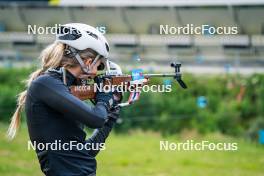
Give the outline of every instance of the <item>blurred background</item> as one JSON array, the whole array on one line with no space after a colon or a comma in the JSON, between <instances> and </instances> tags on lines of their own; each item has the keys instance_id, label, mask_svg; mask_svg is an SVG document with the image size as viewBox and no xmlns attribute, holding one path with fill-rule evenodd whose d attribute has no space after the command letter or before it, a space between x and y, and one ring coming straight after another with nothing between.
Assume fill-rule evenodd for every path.
<instances>
[{"instance_id":1,"label":"blurred background","mask_svg":"<svg viewBox=\"0 0 264 176\"><path fill-rule=\"evenodd\" d=\"M18 136L12 144L5 139L4 134L11 116L16 106L16 95L26 87L22 81L39 65L38 57L41 50L54 41L54 34L28 34L28 26L44 28L72 22L81 22L97 27L105 33L110 45L110 59L118 63L127 74L134 68L141 68L146 72L169 72L174 70L169 65L171 61L181 61L183 77L189 88L183 91L172 79L154 79L151 83L171 84L174 90L169 93L143 93L140 101L122 111L122 117L107 145L107 149L99 157L98 171L99 175L156 175L160 176L177 175L213 175L263 175L264 111L264 0L217 0L213 1L203 0L107 0L37 0L4 1L0 0L0 121L1 126L0 155L0 175L41 175L35 154L26 150L28 135L24 122ZM235 152L165 152L159 151L159 141L164 139L176 142L183 141L187 139L202 140L209 140L213 142L238 142L239 150ZM238 34L234 35L160 35L160 25L179 26L185 26L190 23L195 26L208 25L213 27L226 26L238 26Z\"/></svg>"}]
</instances>

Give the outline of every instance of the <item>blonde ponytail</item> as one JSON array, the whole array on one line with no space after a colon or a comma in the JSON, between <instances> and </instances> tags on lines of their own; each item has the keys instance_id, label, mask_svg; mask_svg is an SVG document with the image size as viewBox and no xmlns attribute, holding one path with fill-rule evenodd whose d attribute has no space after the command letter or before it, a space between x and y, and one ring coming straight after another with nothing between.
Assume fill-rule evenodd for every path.
<instances>
[{"instance_id":1,"label":"blonde ponytail","mask_svg":"<svg viewBox=\"0 0 264 176\"><path fill-rule=\"evenodd\" d=\"M55 68L60 66L62 62L63 58L63 54L65 46L64 44L58 43L53 43L43 50L40 55L41 64L41 68L37 70L30 74L30 75L27 81L26 79L26 84L27 88L29 87L32 81L42 74L48 69L51 68ZM19 128L20 124L21 115L26 99L27 94L27 90L25 90L18 95L17 102L17 107L11 119L11 121L9 127L7 131L7 135L8 139L12 140L15 136Z\"/></svg>"}]
</instances>

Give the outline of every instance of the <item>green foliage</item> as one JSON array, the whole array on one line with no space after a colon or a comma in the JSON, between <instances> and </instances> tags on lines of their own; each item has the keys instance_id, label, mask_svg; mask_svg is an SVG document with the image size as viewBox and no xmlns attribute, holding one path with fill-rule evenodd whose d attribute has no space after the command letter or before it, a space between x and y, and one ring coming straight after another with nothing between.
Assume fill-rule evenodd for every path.
<instances>
[{"instance_id":1,"label":"green foliage","mask_svg":"<svg viewBox=\"0 0 264 176\"><path fill-rule=\"evenodd\" d=\"M246 77L238 75L212 76L200 76L185 74L184 79L188 86L187 90L181 89L177 83L172 85L172 92L160 93L152 93L150 92L142 93L140 100L131 106L123 109L121 116L124 122L117 126L117 131L127 131L134 128L140 128L144 130L151 130L160 131L165 134L177 133L184 129L189 129L194 128L203 133L219 131L225 134L232 135L242 135L251 128L251 133L256 133L256 129L252 127L257 118L264 117L264 75L257 74ZM23 82L33 70L31 69L0 69L0 121L8 121L15 109L16 105L16 95L26 87ZM204 109L197 106L197 99L200 95L206 97L208 104ZM151 84L162 84L163 79L152 79Z\"/></svg>"},{"instance_id":2,"label":"green foliage","mask_svg":"<svg viewBox=\"0 0 264 176\"><path fill-rule=\"evenodd\" d=\"M12 114L15 110L16 104L16 99L18 94L25 89L25 86L24 81L28 76L31 73L32 69L0 69L0 116L0 120L3 121L9 121L10 118Z\"/></svg>"},{"instance_id":3,"label":"green foliage","mask_svg":"<svg viewBox=\"0 0 264 176\"><path fill-rule=\"evenodd\" d=\"M238 136L239 135L244 135L246 131L250 128L258 116L263 116L264 98L264 75L253 75L249 77L243 77L238 75L212 76L197 77L192 75L185 75L184 79L189 87L187 90L180 89L177 84L173 85L173 91L169 93L158 94L144 93L139 102L124 110L122 116L125 122L124 125L119 125L119 130L130 129L127 127L140 127L149 129L162 131L165 134L169 134L181 131L186 128L194 128L203 133L218 131L225 134ZM197 105L197 98L200 96L205 96L208 103L206 108L199 108ZM159 81L155 80L155 84ZM128 121L130 125L126 124ZM143 117L139 120L137 119Z\"/></svg>"},{"instance_id":4,"label":"green foliage","mask_svg":"<svg viewBox=\"0 0 264 176\"><path fill-rule=\"evenodd\" d=\"M250 127L247 132L247 137L248 137L252 140L258 140L258 136L259 130L264 129L264 117L262 116L263 117L259 117L250 124Z\"/></svg>"}]
</instances>

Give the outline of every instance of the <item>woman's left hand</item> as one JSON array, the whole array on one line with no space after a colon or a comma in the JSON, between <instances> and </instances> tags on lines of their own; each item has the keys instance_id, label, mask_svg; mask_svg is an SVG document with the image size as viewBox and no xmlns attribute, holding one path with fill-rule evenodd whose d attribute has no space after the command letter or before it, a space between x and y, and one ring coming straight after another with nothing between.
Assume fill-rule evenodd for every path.
<instances>
[{"instance_id":1,"label":"woman's left hand","mask_svg":"<svg viewBox=\"0 0 264 176\"><path fill-rule=\"evenodd\" d=\"M117 121L118 117L119 118L121 107L117 106L112 108L111 108L108 113L108 118L113 120L116 121Z\"/></svg>"}]
</instances>

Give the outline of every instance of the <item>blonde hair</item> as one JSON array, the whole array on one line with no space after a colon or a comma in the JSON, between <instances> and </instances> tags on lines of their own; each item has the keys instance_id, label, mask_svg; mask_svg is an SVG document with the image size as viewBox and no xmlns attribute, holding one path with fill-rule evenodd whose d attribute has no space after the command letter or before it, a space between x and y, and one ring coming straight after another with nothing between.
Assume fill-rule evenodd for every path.
<instances>
[{"instance_id":1,"label":"blonde hair","mask_svg":"<svg viewBox=\"0 0 264 176\"><path fill-rule=\"evenodd\" d=\"M41 61L41 67L35 71L31 73L29 77L26 81L26 87L28 88L33 80L34 80L39 76L41 75L50 68L56 68L62 66L66 68L75 67L79 65L78 61L77 60L70 57L68 57L64 56L64 51L66 47L66 45L58 42L54 42L54 43L46 47L41 53L39 58ZM17 103L17 107L11 119L11 121L9 127L7 131L7 135L8 139L12 140L15 136L19 128L21 119L21 115L26 99L27 93L27 89L22 92L18 94ZM79 52L81 58L94 57L98 54L94 51L90 49L87 49Z\"/></svg>"}]
</instances>

